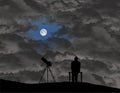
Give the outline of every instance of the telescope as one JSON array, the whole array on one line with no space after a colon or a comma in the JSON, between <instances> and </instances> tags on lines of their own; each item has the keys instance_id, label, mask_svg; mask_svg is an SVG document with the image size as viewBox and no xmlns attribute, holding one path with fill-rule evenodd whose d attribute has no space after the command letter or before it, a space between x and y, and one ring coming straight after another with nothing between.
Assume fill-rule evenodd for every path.
<instances>
[{"instance_id":1,"label":"telescope","mask_svg":"<svg viewBox=\"0 0 120 93\"><path fill-rule=\"evenodd\" d=\"M52 65L52 63L45 58L43 57L40 59L47 65L45 69L44 68L43 73L41 77L39 82L41 82L46 71L47 73L47 82L48 84L49 77L49 73L50 73L54 81L56 82L56 81L51 69L50 68Z\"/></svg>"},{"instance_id":2,"label":"telescope","mask_svg":"<svg viewBox=\"0 0 120 93\"><path fill-rule=\"evenodd\" d=\"M52 63L43 57L40 59L48 66L52 66Z\"/></svg>"}]
</instances>

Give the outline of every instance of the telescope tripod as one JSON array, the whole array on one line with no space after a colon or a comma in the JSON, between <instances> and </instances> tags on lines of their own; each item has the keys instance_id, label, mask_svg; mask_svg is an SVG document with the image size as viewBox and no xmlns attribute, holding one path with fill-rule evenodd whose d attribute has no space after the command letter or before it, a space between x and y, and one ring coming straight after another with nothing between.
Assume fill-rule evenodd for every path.
<instances>
[{"instance_id":1,"label":"telescope tripod","mask_svg":"<svg viewBox=\"0 0 120 93\"><path fill-rule=\"evenodd\" d=\"M49 81L49 73L50 73L55 83L56 81L51 69L50 70L50 66L46 66L46 68L44 69L41 77L39 83L41 82L45 74L46 71L47 73L47 84Z\"/></svg>"}]
</instances>

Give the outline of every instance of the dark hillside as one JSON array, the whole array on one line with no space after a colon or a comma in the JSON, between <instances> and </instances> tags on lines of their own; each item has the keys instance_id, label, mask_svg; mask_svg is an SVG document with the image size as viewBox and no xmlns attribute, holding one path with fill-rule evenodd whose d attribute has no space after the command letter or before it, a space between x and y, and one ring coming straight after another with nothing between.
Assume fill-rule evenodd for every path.
<instances>
[{"instance_id":1,"label":"dark hillside","mask_svg":"<svg viewBox=\"0 0 120 93\"><path fill-rule=\"evenodd\" d=\"M97 92L95 91L100 92L120 92L120 90L119 89L103 86L97 85L86 83L73 83L65 82L49 83L33 84L25 84L11 81L1 80L0 81L0 92L58 92L56 91L61 92Z\"/></svg>"}]
</instances>

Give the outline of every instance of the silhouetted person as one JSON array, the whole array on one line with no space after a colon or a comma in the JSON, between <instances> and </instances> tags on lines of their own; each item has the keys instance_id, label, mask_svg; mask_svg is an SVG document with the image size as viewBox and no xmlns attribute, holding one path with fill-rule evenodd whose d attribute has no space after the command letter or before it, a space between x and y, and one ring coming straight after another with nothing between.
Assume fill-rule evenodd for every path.
<instances>
[{"instance_id":1,"label":"silhouetted person","mask_svg":"<svg viewBox=\"0 0 120 93\"><path fill-rule=\"evenodd\" d=\"M72 82L77 82L78 80L78 75L80 71L81 64L78 60L78 57L75 57L73 62L71 64L72 76Z\"/></svg>"}]
</instances>

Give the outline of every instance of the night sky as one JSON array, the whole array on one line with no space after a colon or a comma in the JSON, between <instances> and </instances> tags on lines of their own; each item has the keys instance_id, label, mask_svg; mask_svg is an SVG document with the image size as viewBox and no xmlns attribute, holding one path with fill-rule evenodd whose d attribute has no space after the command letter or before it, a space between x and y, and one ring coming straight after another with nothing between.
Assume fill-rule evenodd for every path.
<instances>
[{"instance_id":1,"label":"night sky","mask_svg":"<svg viewBox=\"0 0 120 93\"><path fill-rule=\"evenodd\" d=\"M40 60L43 56L53 63L52 70L54 74L57 81L59 82L68 81L68 73L70 70L70 66L72 59L73 61L74 56L78 56L80 61L82 65L83 79L86 82L108 86L120 88L120 0L0 0L0 78L9 80L22 82L27 83L38 83L42 72L46 65ZM40 29L47 29L47 35L45 36L40 35Z\"/></svg>"}]
</instances>

